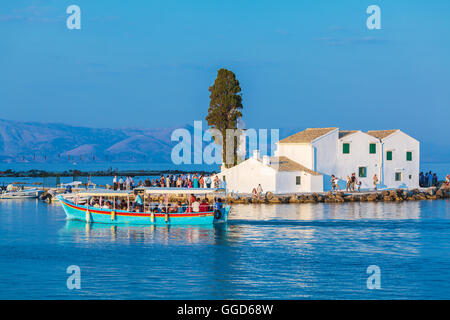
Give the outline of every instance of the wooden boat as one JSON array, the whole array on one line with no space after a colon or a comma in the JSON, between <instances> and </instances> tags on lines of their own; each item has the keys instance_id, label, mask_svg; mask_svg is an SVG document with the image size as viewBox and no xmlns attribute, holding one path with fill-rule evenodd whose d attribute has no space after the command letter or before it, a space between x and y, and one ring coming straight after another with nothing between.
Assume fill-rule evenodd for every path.
<instances>
[{"instance_id":1,"label":"wooden boat","mask_svg":"<svg viewBox=\"0 0 450 320\"><path fill-rule=\"evenodd\" d=\"M139 193L145 204L147 195L147 201L150 205L151 195L155 195L164 196L166 200L165 204L168 208L167 200L169 195L203 195L212 194L216 196L224 193L224 189L196 188L137 188L132 191L124 190L88 190L77 193L77 197L98 197L101 199L111 199L115 207L109 208L96 207L91 205L82 205L77 203L77 198L73 201L66 199L61 195L57 196L65 212L68 219L82 220L91 223L124 224L153 225L187 225L191 224L198 225L203 225L226 222L231 208L229 205L219 206L214 205L212 210L201 212L153 212L148 209L145 212L145 205L143 212L138 212L130 210L130 199ZM123 210L116 208L116 199L127 198L127 210ZM191 208L190 201L187 208Z\"/></svg>"}]
</instances>

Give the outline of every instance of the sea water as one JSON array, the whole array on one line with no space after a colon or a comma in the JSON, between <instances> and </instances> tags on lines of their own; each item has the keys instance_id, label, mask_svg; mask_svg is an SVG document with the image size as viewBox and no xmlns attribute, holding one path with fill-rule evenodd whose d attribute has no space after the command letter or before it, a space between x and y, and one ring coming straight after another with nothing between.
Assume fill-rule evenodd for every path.
<instances>
[{"instance_id":1,"label":"sea water","mask_svg":"<svg viewBox=\"0 0 450 320\"><path fill-rule=\"evenodd\" d=\"M138 226L90 224L80 221L67 221L61 207L56 204L49 205L38 200L0 200L0 299L298 299L450 299L450 200L434 200L401 202L325 204L234 205L228 224L211 226L182 226L142 227ZM70 289L67 270L70 265L79 267L80 289ZM380 289L369 289L368 280L373 274L367 272L369 266L378 266Z\"/></svg>"}]
</instances>

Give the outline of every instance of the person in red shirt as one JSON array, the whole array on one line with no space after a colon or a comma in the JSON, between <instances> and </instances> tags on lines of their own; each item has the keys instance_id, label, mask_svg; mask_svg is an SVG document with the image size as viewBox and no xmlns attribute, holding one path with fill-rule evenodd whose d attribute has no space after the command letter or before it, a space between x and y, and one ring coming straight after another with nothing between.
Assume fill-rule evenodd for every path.
<instances>
[{"instance_id":1,"label":"person in red shirt","mask_svg":"<svg viewBox=\"0 0 450 320\"><path fill-rule=\"evenodd\" d=\"M199 207L200 210L198 211L203 212L208 212L209 205L208 204L206 199L203 199L202 202Z\"/></svg>"}]
</instances>

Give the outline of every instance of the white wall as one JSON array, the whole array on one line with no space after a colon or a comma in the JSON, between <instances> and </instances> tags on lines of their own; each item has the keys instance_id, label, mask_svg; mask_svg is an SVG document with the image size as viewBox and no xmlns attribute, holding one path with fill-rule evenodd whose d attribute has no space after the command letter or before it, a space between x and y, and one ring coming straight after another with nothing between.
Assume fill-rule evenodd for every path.
<instances>
[{"instance_id":1,"label":"white wall","mask_svg":"<svg viewBox=\"0 0 450 320\"><path fill-rule=\"evenodd\" d=\"M320 184L317 183L317 179L313 180L313 176L307 173L303 172L279 171L276 175L276 180L277 192L280 193L306 192L321 192ZM296 179L297 175L301 177L301 184L299 185L296 184ZM322 181L322 177L318 175L319 179L318 180ZM312 190L313 186L316 190ZM317 188L320 188L318 191ZM314 180L314 184L312 183Z\"/></svg>"},{"instance_id":2,"label":"white wall","mask_svg":"<svg viewBox=\"0 0 450 320\"><path fill-rule=\"evenodd\" d=\"M400 131L389 136L383 140L383 184L389 188L415 188L419 186L419 179L420 147L420 143L416 140L404 133ZM402 181L395 181L395 172L402 172ZM412 161L406 161L406 151L412 151ZM386 160L387 151L392 151L393 157L391 161Z\"/></svg>"},{"instance_id":3,"label":"white wall","mask_svg":"<svg viewBox=\"0 0 450 320\"><path fill-rule=\"evenodd\" d=\"M368 134L359 131L355 133L344 137L338 140L337 145L337 169L335 173L339 179L343 179L340 182L340 187L345 189L347 176L351 176L352 172L356 174L357 180L362 182L361 188L367 189L373 188L373 177L375 173L380 181L381 163L381 155L382 153L380 140ZM367 173L366 177L359 177L359 167L367 167ZM344 154L343 152L343 143L350 143L350 154ZM369 145L374 142L376 145L376 154L370 154L370 149Z\"/></svg>"},{"instance_id":4,"label":"white wall","mask_svg":"<svg viewBox=\"0 0 450 320\"><path fill-rule=\"evenodd\" d=\"M228 169L223 169L218 175L221 180L223 180L223 176L226 175L226 184L228 192L243 193L251 193L253 189L257 187L260 183L265 193L267 191L275 192L276 188L276 171L272 168L263 164L259 161L253 158L249 158L248 160L244 161L238 165Z\"/></svg>"},{"instance_id":5,"label":"white wall","mask_svg":"<svg viewBox=\"0 0 450 320\"><path fill-rule=\"evenodd\" d=\"M224 175L228 192L241 193L251 193L253 188L257 188L258 184L261 184L264 193L269 191L275 193L317 192L323 191L322 176L313 176L304 172L278 171L253 158L249 159L232 168L226 169L222 168L222 170L218 175L221 180L223 180ZM301 176L301 184L297 186L296 181L297 176Z\"/></svg>"},{"instance_id":6,"label":"white wall","mask_svg":"<svg viewBox=\"0 0 450 320\"><path fill-rule=\"evenodd\" d=\"M314 150L314 154L315 164L311 169L318 172L328 174L334 174L337 169L336 165L337 153L337 143L339 136L339 131L340 130L336 129L318 138L312 142L312 146Z\"/></svg>"},{"instance_id":7,"label":"white wall","mask_svg":"<svg viewBox=\"0 0 450 320\"><path fill-rule=\"evenodd\" d=\"M313 170L314 160L311 144L289 144L277 143L277 149L274 154L276 156L285 156L298 163L308 168Z\"/></svg>"}]
</instances>

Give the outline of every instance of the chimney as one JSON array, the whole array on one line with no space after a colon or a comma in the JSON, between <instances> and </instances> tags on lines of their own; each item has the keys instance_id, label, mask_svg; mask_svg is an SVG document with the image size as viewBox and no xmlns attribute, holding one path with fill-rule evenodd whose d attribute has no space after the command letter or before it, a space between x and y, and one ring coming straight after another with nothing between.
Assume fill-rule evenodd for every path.
<instances>
[{"instance_id":1,"label":"chimney","mask_svg":"<svg viewBox=\"0 0 450 320\"><path fill-rule=\"evenodd\" d=\"M262 164L269 165L270 165L270 157L268 155L264 155L263 158L262 162L264 163Z\"/></svg>"},{"instance_id":2,"label":"chimney","mask_svg":"<svg viewBox=\"0 0 450 320\"><path fill-rule=\"evenodd\" d=\"M253 158L257 160L259 160L260 156L260 151L258 150L254 150L253 153Z\"/></svg>"}]
</instances>

